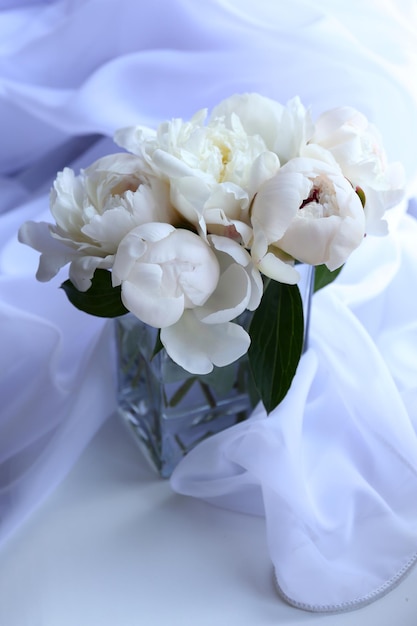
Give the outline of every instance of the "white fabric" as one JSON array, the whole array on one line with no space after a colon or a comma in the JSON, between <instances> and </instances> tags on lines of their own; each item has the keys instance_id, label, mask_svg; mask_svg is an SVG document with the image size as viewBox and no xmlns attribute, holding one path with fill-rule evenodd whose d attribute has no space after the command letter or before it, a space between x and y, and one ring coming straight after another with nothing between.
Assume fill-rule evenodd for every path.
<instances>
[{"instance_id":1,"label":"white fabric","mask_svg":"<svg viewBox=\"0 0 417 626\"><path fill-rule=\"evenodd\" d=\"M313 297L309 349L302 359L292 387L284 401L268 418L259 406L251 419L205 441L180 463L170 481L174 489L184 494L197 496L221 506L266 516L269 546L280 590L294 604L313 610L337 610L370 600L391 586L409 568L417 554L417 297L406 298L417 279L417 223L413 218L405 217L398 232L388 240L371 241L359 251L345 269L338 282Z\"/></svg>"},{"instance_id":2,"label":"white fabric","mask_svg":"<svg viewBox=\"0 0 417 626\"><path fill-rule=\"evenodd\" d=\"M65 165L84 166L100 155L118 149L107 139L117 127L138 123L154 125L166 117L187 116L235 92L256 91L284 102L298 94L314 115L340 103L358 107L381 129L390 160L402 159L407 171L409 195L416 189L417 172L414 138L417 134L416 6L413 0L352 0L346 4L330 0L254 1L250 0L157 0L145 3L128 0L65 0L11 3L0 0L0 118L3 124L0 151L0 365L0 542L4 540L62 479L98 427L114 409L111 328L106 322L74 311L58 287L66 272L49 284L39 285L34 278L38 255L16 242L17 227L26 219L47 219L47 192L56 171ZM208 484L197 493L194 468L182 465L182 487L206 497L209 486L222 504L246 509L265 505L271 550L281 587L292 598L308 604L332 603L363 594L398 569L416 545L411 519L404 510L413 507L411 469L408 483L401 455L413 466L414 434L410 424L415 397L413 373L415 337L411 313L416 298L408 287L416 260L407 238L415 235L415 223L402 219L400 232L388 243L369 243L360 254L359 271L351 277L365 276L362 286L335 286L316 298L310 352L304 356L294 387L301 386L294 418L286 420L293 394L279 410L286 435L306 445L305 455L298 449L287 462L317 469L310 477L319 504L304 501L301 494L290 490L287 475L280 480L284 492L277 498L276 485L259 487L259 477L240 469L241 479L220 467L218 471L229 491L219 491L216 469L205 470L205 448L198 449L188 462L196 461ZM346 525L343 506L354 511L349 537L366 527L353 522L368 516L368 501L376 502L374 510L386 513L383 537L389 548L381 554L375 543L352 559L352 567L368 566L341 590L337 578L300 580L301 572L317 571L317 554L307 554L307 545L286 567L281 552L289 527L296 527L289 510L302 511L320 535L330 575L348 560ZM253 421L223 436L227 439L260 428L256 437L260 460L277 455L271 441L284 437L274 419ZM332 476L323 475L329 455L322 454L323 428L335 438L333 462L342 465L338 504L334 504ZM377 266L386 258L395 275L385 292L369 293L376 286L367 256L371 249ZM349 454L361 431L370 466L357 455ZM336 369L350 362L361 377ZM285 587L281 569L298 579ZM277 508L287 511L279 519L279 533L273 523ZM343 382L328 395L328 378ZM335 430L334 405L345 431ZM309 424L310 432L297 439L296 429ZM344 352L334 346L334 335L347 346ZM335 528L315 514L331 515ZM284 508L279 498L288 490L288 501ZM380 411L378 428L370 423ZM388 493L397 475L398 489ZM372 490L366 487L373 467ZM303 420L303 394L308 400ZM223 461L214 449L216 464ZM351 389L358 379L362 387ZM336 365L327 373L328 362Z\"/></svg>"}]
</instances>

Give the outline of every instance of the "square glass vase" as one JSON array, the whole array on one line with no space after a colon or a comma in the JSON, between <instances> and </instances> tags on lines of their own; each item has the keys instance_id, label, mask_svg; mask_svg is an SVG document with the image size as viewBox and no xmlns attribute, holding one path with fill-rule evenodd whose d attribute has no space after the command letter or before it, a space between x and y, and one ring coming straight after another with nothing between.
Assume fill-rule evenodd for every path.
<instances>
[{"instance_id":1,"label":"square glass vase","mask_svg":"<svg viewBox=\"0 0 417 626\"><path fill-rule=\"evenodd\" d=\"M247 355L228 366L214 369L212 373L205 375L192 375L174 362L163 349L153 356L158 330L145 324L130 313L115 319L115 328L118 384L117 395L118 413L153 466L162 477L168 478L184 455L206 438L248 418L257 401ZM313 271L309 269L302 273L300 288L304 310L305 330L304 347L306 347L313 276ZM245 326L249 325L251 313L247 312L238 321Z\"/></svg>"},{"instance_id":2,"label":"square glass vase","mask_svg":"<svg viewBox=\"0 0 417 626\"><path fill-rule=\"evenodd\" d=\"M214 369L212 373L205 375L192 375L175 363L162 348L152 359L158 330L143 323L131 314L115 319L116 333L118 388L118 411L147 457L162 477L168 478L182 457L201 441L210 436L247 418L253 407L248 390L252 380L246 355L231 365Z\"/></svg>"}]
</instances>

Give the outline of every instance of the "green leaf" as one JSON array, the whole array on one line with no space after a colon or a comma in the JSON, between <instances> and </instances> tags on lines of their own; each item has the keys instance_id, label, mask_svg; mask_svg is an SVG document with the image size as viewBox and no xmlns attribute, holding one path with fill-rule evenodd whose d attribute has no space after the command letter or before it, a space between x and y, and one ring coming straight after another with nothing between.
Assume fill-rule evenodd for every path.
<instances>
[{"instance_id":1,"label":"green leaf","mask_svg":"<svg viewBox=\"0 0 417 626\"><path fill-rule=\"evenodd\" d=\"M151 357L151 361L162 349L163 351L164 347L161 341L160 334L160 330L158 330L158 331L154 347Z\"/></svg>"},{"instance_id":2,"label":"green leaf","mask_svg":"<svg viewBox=\"0 0 417 626\"><path fill-rule=\"evenodd\" d=\"M331 272L325 265L320 265L315 267L314 293L334 281L339 274L343 267L343 266Z\"/></svg>"},{"instance_id":3,"label":"green leaf","mask_svg":"<svg viewBox=\"0 0 417 626\"><path fill-rule=\"evenodd\" d=\"M109 270L97 269L94 274L91 287L87 291L82 292L77 289L70 280L67 280L60 286L65 292L70 302L78 309L86 313L96 316L110 318L119 316L128 313L121 300L121 286L113 287L111 281L111 274Z\"/></svg>"},{"instance_id":4,"label":"green leaf","mask_svg":"<svg viewBox=\"0 0 417 626\"><path fill-rule=\"evenodd\" d=\"M267 412L270 413L285 397L291 385L302 353L304 332L303 305L298 285L287 285L272 280L266 288L260 305L254 314L249 331L252 340L248 353L251 368L256 387Z\"/></svg>"}]
</instances>

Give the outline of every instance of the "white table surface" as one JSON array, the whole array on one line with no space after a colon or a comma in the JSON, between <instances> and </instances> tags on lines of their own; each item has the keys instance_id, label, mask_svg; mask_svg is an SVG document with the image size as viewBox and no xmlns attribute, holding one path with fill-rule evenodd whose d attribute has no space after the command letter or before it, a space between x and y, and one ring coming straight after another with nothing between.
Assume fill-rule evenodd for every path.
<instances>
[{"instance_id":1,"label":"white table surface","mask_svg":"<svg viewBox=\"0 0 417 626\"><path fill-rule=\"evenodd\" d=\"M0 626L215 626L320 625L341 626L415 626L417 622L417 568L390 593L367 607L346 614L328 615L307 613L286 605L275 592L266 542L264 520L219 509L200 501L173 493L168 482L158 478L149 467L122 424L115 418L105 424L63 483L0 550Z\"/></svg>"}]
</instances>

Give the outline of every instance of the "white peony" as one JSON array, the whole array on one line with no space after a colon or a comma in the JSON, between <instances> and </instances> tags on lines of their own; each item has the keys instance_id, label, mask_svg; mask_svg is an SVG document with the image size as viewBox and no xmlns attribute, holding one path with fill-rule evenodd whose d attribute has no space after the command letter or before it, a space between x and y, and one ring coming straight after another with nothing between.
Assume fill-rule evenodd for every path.
<instances>
[{"instance_id":1,"label":"white peony","mask_svg":"<svg viewBox=\"0 0 417 626\"><path fill-rule=\"evenodd\" d=\"M111 270L113 288L120 287L122 304L143 322L160 330L160 339L169 356L184 369L198 376L232 363L247 352L251 340L238 317L245 311L259 308L263 291L262 274L283 283L294 284L300 279L295 262L326 266L331 271L341 267L367 234L386 233L382 214L401 199L403 178L402 166L387 163L379 134L363 115L346 106L323 113L314 126L309 112L296 97L284 105L256 93L236 94L220 102L208 117L207 110L198 111L188 122L178 119L163 122L156 130L140 126L117 130L114 141L130 153L107 155L76 175L69 167L58 173L50 197L50 208L55 224L27 222L19 230L19 240L41 252L37 276L42 282L51 279L64 265L69 264L69 278L80 292L89 290L96 268Z\"/></svg>"},{"instance_id":2,"label":"white peony","mask_svg":"<svg viewBox=\"0 0 417 626\"><path fill-rule=\"evenodd\" d=\"M185 310L178 322L161 330L161 340L167 352L173 360L185 369L195 374L207 374L216 366L224 366L230 364L247 352L250 342L249 334L238 324L231 322L247 309L254 310L258 307L262 296L263 286L261 275L253 265L250 255L239 244L225 237L211 235L209 239L219 264L220 274L216 288L207 300L200 306Z\"/></svg>"},{"instance_id":3,"label":"white peony","mask_svg":"<svg viewBox=\"0 0 417 626\"><path fill-rule=\"evenodd\" d=\"M19 231L19 239L41 252L37 277L41 281L50 280L65 264L70 263L70 278L79 291L86 291L91 285L92 276L97 268L111 268L117 248L122 238L134 227L147 221L171 221L175 215L169 201L167 184L162 181L150 178L144 179L140 170L140 162L135 156L127 154L113 154L100 159L76 176L71 168L66 168L57 175L50 197L50 209L56 224L26 222Z\"/></svg>"},{"instance_id":4,"label":"white peony","mask_svg":"<svg viewBox=\"0 0 417 626\"><path fill-rule=\"evenodd\" d=\"M132 229L120 243L114 262L112 273L113 286L121 285L121 299L126 308L144 322L157 328L162 328L176 323L181 317L184 311L204 304L216 288L219 280L220 270L216 256L209 245L199 236L187 230L178 229L167 223L149 223Z\"/></svg>"},{"instance_id":5,"label":"white peony","mask_svg":"<svg viewBox=\"0 0 417 626\"><path fill-rule=\"evenodd\" d=\"M292 158L300 155L300 151L310 138L314 128L309 112L302 104L298 97L291 99L285 106L276 101L256 93L247 93L245 94L236 94L224 100L213 109L210 120L223 119L229 127L233 124L233 120L237 117L246 133L253 137L260 136L269 150L278 156L281 166Z\"/></svg>"},{"instance_id":6,"label":"white peony","mask_svg":"<svg viewBox=\"0 0 417 626\"><path fill-rule=\"evenodd\" d=\"M121 285L121 296L125 307L144 322L161 330L161 341L170 357L186 370L196 374L204 374L212 371L213 367L230 364L247 352L250 342L249 336L243 328L232 321L247 309L252 310L257 308L261 300L263 288L262 278L253 264L249 253L239 244L225 237L211 236L208 243L197 235L187 230L175 228L169 224L155 223L140 226L131 231L120 243L113 267L112 276L113 286Z\"/></svg>"},{"instance_id":7,"label":"white peony","mask_svg":"<svg viewBox=\"0 0 417 626\"><path fill-rule=\"evenodd\" d=\"M380 235L387 234L387 224L382 218L386 210L397 204L403 198L404 172L402 165L398 163L388 164L381 137L377 129L370 123L364 115L353 108L345 106L333 109L324 113L317 119L314 132L311 138L311 144L305 153L311 156L315 148L314 144L322 147L329 151L341 168L343 173L355 188L359 187L364 193L366 201L364 206L366 219L366 233Z\"/></svg>"},{"instance_id":8,"label":"white peony","mask_svg":"<svg viewBox=\"0 0 417 626\"><path fill-rule=\"evenodd\" d=\"M122 129L115 134L115 141L138 156L149 174L160 177L169 183L172 203L187 222L193 225L204 238L208 232L228 236L247 245L252 235L248 215L250 203L259 184L274 174L280 165L275 155L269 156L265 141L257 134L252 136L244 130L237 115L231 115L227 125L222 117L216 117L206 123L207 111L199 111L188 123L178 118L161 124L155 133L141 127Z\"/></svg>"},{"instance_id":9,"label":"white peony","mask_svg":"<svg viewBox=\"0 0 417 626\"><path fill-rule=\"evenodd\" d=\"M332 271L343 265L353 250L357 248L363 239L365 231L365 219L362 204L357 194L338 167L315 159L303 158L294 158L281 168L276 175L261 187L254 201L252 211L252 221L254 232L254 239L251 250L252 257L257 267L266 275L281 282L293 284L298 282L298 273L293 265L295 260L314 265L324 264Z\"/></svg>"}]
</instances>

